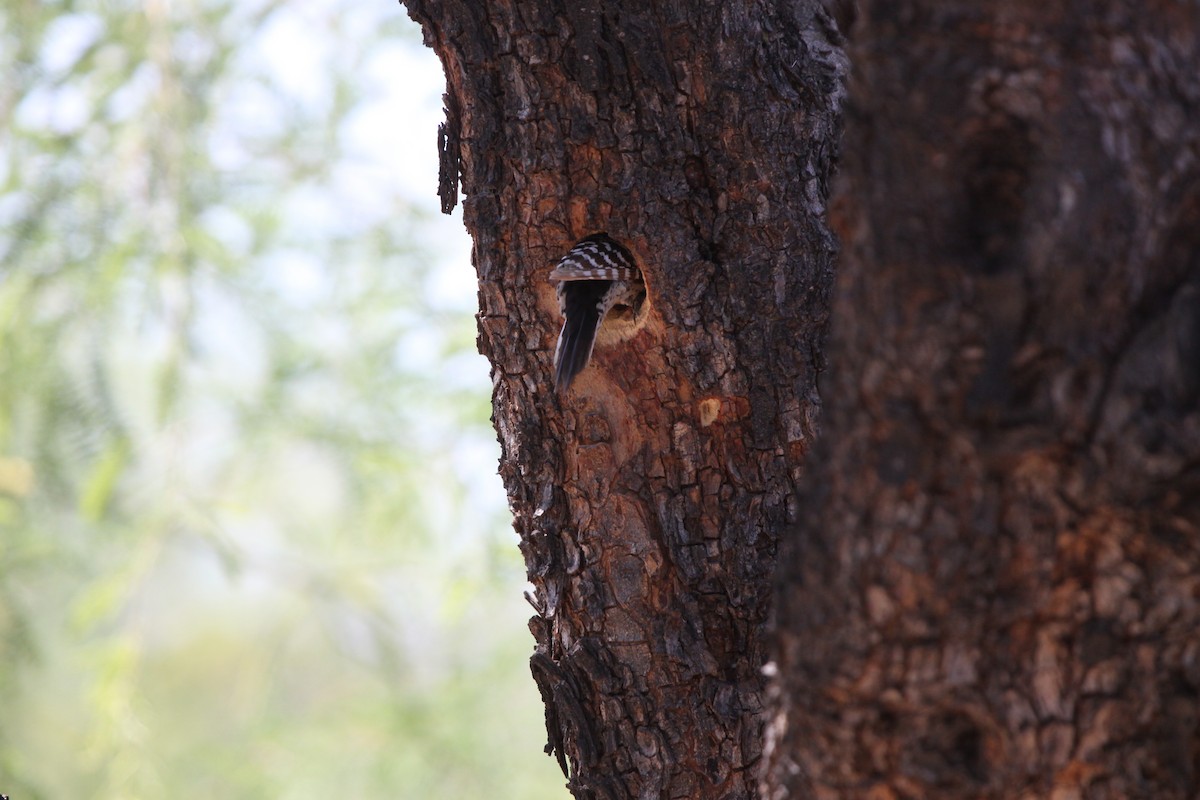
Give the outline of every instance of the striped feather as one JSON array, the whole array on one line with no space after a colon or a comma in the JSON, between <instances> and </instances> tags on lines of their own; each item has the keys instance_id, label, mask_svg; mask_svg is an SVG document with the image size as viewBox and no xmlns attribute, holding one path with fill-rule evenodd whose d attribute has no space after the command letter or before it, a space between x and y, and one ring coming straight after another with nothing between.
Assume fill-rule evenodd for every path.
<instances>
[{"instance_id":1,"label":"striped feather","mask_svg":"<svg viewBox=\"0 0 1200 800\"><path fill-rule=\"evenodd\" d=\"M548 278L553 282L588 280L631 280L640 279L640 273L627 250L604 234L594 234L577 243L558 263Z\"/></svg>"}]
</instances>

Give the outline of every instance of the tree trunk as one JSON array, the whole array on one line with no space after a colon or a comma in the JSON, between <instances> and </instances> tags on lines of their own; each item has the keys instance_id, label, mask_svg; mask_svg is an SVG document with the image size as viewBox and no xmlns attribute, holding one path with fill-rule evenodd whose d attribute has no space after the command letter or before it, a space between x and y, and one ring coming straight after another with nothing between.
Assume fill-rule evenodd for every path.
<instances>
[{"instance_id":1,"label":"tree trunk","mask_svg":"<svg viewBox=\"0 0 1200 800\"><path fill-rule=\"evenodd\" d=\"M827 181L838 141L842 62L829 21L815 4L765 0L611 3L540 0L404 0L446 68L448 121L441 134L443 206L451 205L460 172L480 286L479 345L493 365L494 417L502 447L501 468L535 593L533 672L546 703L549 737L576 797L748 798L754 795L761 756L766 628L779 535L801 512L794 500L801 464L815 433L817 360L828 313L835 243L825 224ZM631 338L598 346L592 363L563 398L550 389L552 349L561 320L547 274L576 240L603 230L632 249L646 277L650 307L646 323Z\"/></svg>"},{"instance_id":2,"label":"tree trunk","mask_svg":"<svg viewBox=\"0 0 1200 800\"><path fill-rule=\"evenodd\" d=\"M1194 798L1200 796L1200 28L1196 3L934 0L910 3L870 0L851 36L852 81L842 173L833 213L843 244L828 371L820 387L828 413L806 477L809 512L781 555L780 629L765 796L833 798Z\"/></svg>"}]
</instances>

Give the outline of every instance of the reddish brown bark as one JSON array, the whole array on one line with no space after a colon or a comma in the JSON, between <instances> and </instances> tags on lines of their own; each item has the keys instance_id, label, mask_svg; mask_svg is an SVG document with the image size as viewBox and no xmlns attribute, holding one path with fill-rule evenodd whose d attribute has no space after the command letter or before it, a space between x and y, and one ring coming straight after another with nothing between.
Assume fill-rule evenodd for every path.
<instances>
[{"instance_id":1,"label":"reddish brown bark","mask_svg":"<svg viewBox=\"0 0 1200 800\"><path fill-rule=\"evenodd\" d=\"M829 359L822 444L810 459L808 513L781 559L780 646L766 796L835 798L1194 798L1200 795L1200 9L1195 3L965 2L891 3L865 2L850 50L854 70L836 218L844 243Z\"/></svg>"},{"instance_id":2,"label":"reddish brown bark","mask_svg":"<svg viewBox=\"0 0 1200 800\"><path fill-rule=\"evenodd\" d=\"M447 69L450 118L442 136L444 202L459 168L480 285L480 347L493 363L495 421L503 449L501 468L535 593L533 672L546 702L549 737L577 797L748 798L755 792L761 748L766 629L778 535L800 512L793 499L802 458L814 436L816 358L827 315L835 243L824 222L827 179L836 147L840 52L830 44L830 23L808 4L765 0L625 3L405 1ZM647 323L631 338L602 347L564 400L550 389L551 359L559 318L547 275L555 260L581 237L602 230L629 246L642 264L651 306Z\"/></svg>"},{"instance_id":3,"label":"reddish brown bark","mask_svg":"<svg viewBox=\"0 0 1200 800\"><path fill-rule=\"evenodd\" d=\"M759 766L770 573L784 532L772 714L763 789L767 797L1194 797L1200 778L1200 28L1195 3L865 2L855 25L853 99L836 220L846 245L823 393L829 413L822 446L799 476L815 432L815 386L833 246L821 222L826 178L836 146L839 57L827 18L795 3L491 4L407 1L446 66L450 85L442 189L447 200L460 166L481 289L480 346L494 363L496 421L504 451L501 465L536 595L534 672L547 703L549 735L579 797L748 797ZM560 402L547 388L556 315L545 273L571 242L600 229L628 243L644 266L653 310L635 337L602 349L570 398ZM848 3L828 4L844 25L856 17Z\"/></svg>"}]
</instances>

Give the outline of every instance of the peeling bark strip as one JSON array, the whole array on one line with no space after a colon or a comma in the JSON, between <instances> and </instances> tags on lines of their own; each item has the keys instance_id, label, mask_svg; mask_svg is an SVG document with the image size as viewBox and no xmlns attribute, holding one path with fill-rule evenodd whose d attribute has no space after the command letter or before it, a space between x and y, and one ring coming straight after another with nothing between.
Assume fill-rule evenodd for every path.
<instances>
[{"instance_id":1,"label":"peeling bark strip","mask_svg":"<svg viewBox=\"0 0 1200 800\"><path fill-rule=\"evenodd\" d=\"M864 1L850 50L855 65L841 182L834 214L845 248L834 315L822 442L810 463L810 513L781 558L780 649L765 798L1196 800L1200 795L1200 6L1195 3L933 0L904 3Z\"/></svg>"},{"instance_id":2,"label":"peeling bark strip","mask_svg":"<svg viewBox=\"0 0 1200 800\"><path fill-rule=\"evenodd\" d=\"M448 92L444 94L444 109L446 116L446 121L438 126L439 177L438 194L442 213L450 214L456 206L458 198L460 167L460 121L457 101L452 93Z\"/></svg>"},{"instance_id":3,"label":"peeling bark strip","mask_svg":"<svg viewBox=\"0 0 1200 800\"><path fill-rule=\"evenodd\" d=\"M815 358L826 324L835 244L824 220L828 178L837 148L842 61L817 2L610 2L405 0L444 65L458 109L464 212L480 282L479 346L493 363L494 417L503 450L500 466L535 594L533 673L545 698L550 739L579 798L750 798L761 753L766 622L779 535L798 515L794 494L803 457L816 431ZM645 274L649 319L629 340L601 344L564 399L551 391L551 357L560 319L548 272L575 241L602 230L632 249Z\"/></svg>"}]
</instances>

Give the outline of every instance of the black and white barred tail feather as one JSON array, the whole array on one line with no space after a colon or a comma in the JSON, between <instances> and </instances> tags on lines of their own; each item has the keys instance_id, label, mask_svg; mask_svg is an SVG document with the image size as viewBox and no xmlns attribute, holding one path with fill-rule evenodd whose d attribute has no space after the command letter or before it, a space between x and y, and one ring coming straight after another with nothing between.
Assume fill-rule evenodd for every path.
<instances>
[{"instance_id":1,"label":"black and white barred tail feather","mask_svg":"<svg viewBox=\"0 0 1200 800\"><path fill-rule=\"evenodd\" d=\"M644 291L641 275L629 250L602 232L587 237L576 244L559 262L550 275L550 280L558 283L556 289L564 322L555 351L555 386L560 391L566 391L574 379L588 364L594 347L597 333L605 318L614 305L635 305Z\"/></svg>"}]
</instances>

